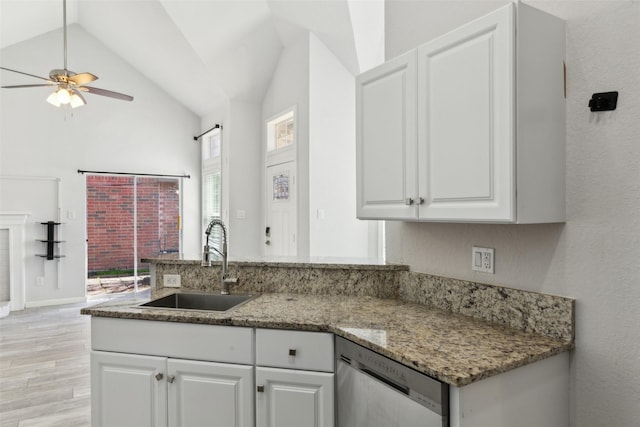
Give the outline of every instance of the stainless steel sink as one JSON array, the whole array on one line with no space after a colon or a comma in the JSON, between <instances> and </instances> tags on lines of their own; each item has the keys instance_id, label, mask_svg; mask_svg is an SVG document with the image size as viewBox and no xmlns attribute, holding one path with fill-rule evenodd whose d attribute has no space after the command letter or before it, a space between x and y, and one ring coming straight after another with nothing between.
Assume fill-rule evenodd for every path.
<instances>
[{"instance_id":1,"label":"stainless steel sink","mask_svg":"<svg viewBox=\"0 0 640 427\"><path fill-rule=\"evenodd\" d=\"M164 308L186 310L217 311L226 311L239 306L258 296L259 295L239 294L224 295L218 294L175 293L148 302L140 305L140 307L153 308Z\"/></svg>"}]
</instances>

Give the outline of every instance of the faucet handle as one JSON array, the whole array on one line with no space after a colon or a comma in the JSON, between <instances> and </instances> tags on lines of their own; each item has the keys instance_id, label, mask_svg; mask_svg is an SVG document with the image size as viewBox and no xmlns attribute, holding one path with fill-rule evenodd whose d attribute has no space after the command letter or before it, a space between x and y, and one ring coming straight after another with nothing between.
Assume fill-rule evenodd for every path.
<instances>
[{"instance_id":1,"label":"faucet handle","mask_svg":"<svg viewBox=\"0 0 640 427\"><path fill-rule=\"evenodd\" d=\"M223 277L222 282L222 287L221 294L226 295L230 294L230 286L234 286L238 285L240 279L236 278L229 278Z\"/></svg>"}]
</instances>

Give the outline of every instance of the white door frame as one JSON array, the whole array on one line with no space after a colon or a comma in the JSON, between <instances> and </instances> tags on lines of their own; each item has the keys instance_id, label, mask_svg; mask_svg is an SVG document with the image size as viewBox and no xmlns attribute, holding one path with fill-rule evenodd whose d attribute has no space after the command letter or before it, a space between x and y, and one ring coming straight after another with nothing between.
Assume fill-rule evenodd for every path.
<instances>
[{"instance_id":1,"label":"white door frame","mask_svg":"<svg viewBox=\"0 0 640 427\"><path fill-rule=\"evenodd\" d=\"M291 162L291 166L292 174L290 186L290 195L293 205L293 227L295 235L295 253L293 256L297 255L299 247L298 213L298 190L297 181L298 171L297 150L298 134L297 111L297 106L294 105L266 119L264 123L264 133L263 148L264 158L263 175L264 179L263 194L264 210L262 231L262 251L263 255L267 255L266 233L266 228L268 224L269 212L269 199L272 195L272 183L269 178L269 167L275 166ZM269 132L270 124L279 118L293 112L294 134L294 140L292 145L283 149L268 151L269 139Z\"/></svg>"}]
</instances>

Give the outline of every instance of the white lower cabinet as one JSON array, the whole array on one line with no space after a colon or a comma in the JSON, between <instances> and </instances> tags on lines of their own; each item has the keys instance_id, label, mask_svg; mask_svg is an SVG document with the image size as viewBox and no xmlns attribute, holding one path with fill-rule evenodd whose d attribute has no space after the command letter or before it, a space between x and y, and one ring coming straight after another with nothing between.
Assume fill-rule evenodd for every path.
<instances>
[{"instance_id":1,"label":"white lower cabinet","mask_svg":"<svg viewBox=\"0 0 640 427\"><path fill-rule=\"evenodd\" d=\"M333 334L327 333L275 330L156 321L92 317L91 387L92 427L334 427L335 372Z\"/></svg>"},{"instance_id":2,"label":"white lower cabinet","mask_svg":"<svg viewBox=\"0 0 640 427\"><path fill-rule=\"evenodd\" d=\"M92 425L103 427L164 427L195 427L208 426L231 427L253 427L253 366L174 359L154 356L93 351L91 356L92 376Z\"/></svg>"},{"instance_id":3,"label":"white lower cabinet","mask_svg":"<svg viewBox=\"0 0 640 427\"><path fill-rule=\"evenodd\" d=\"M334 374L328 373L257 367L256 372L256 382L257 386L256 399L256 427L334 427Z\"/></svg>"},{"instance_id":4,"label":"white lower cabinet","mask_svg":"<svg viewBox=\"0 0 640 427\"><path fill-rule=\"evenodd\" d=\"M174 381L168 387L168 407L169 427L200 427L204 426L237 427L246 427L253 426L253 367L240 365L168 359L168 381Z\"/></svg>"},{"instance_id":5,"label":"white lower cabinet","mask_svg":"<svg viewBox=\"0 0 640 427\"><path fill-rule=\"evenodd\" d=\"M565 352L525 366L460 387L450 386L450 427L567 427L569 423L569 353Z\"/></svg>"},{"instance_id":6,"label":"white lower cabinet","mask_svg":"<svg viewBox=\"0 0 640 427\"><path fill-rule=\"evenodd\" d=\"M158 427L167 426L167 391L166 382L157 380L156 376L166 371L166 359L161 357L146 356L92 351L91 356L91 373L92 427L107 427L112 426L125 427L129 426L134 427Z\"/></svg>"},{"instance_id":7,"label":"white lower cabinet","mask_svg":"<svg viewBox=\"0 0 640 427\"><path fill-rule=\"evenodd\" d=\"M333 427L335 423L335 389L334 336L329 333L256 329L256 427Z\"/></svg>"}]
</instances>

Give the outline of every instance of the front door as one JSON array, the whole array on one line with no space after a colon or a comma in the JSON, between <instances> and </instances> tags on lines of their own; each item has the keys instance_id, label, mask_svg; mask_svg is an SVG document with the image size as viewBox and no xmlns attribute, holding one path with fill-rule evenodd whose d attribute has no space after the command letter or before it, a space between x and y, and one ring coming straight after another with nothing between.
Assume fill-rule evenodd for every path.
<instances>
[{"instance_id":1,"label":"front door","mask_svg":"<svg viewBox=\"0 0 640 427\"><path fill-rule=\"evenodd\" d=\"M267 167L266 194L267 205L265 236L264 235L265 254L269 256L297 256L296 232L297 226L295 175L295 162L291 161Z\"/></svg>"}]
</instances>

